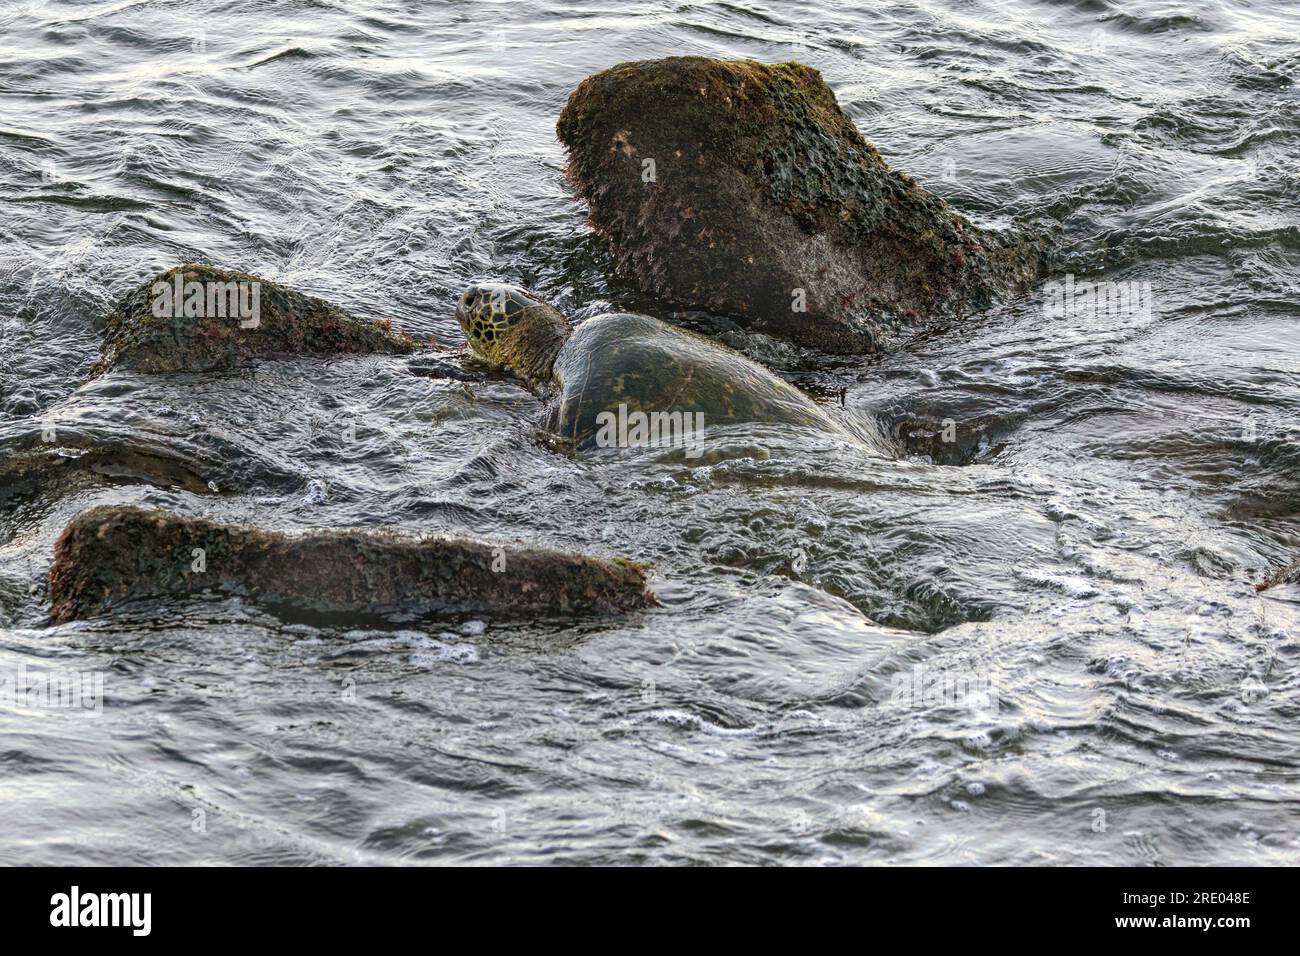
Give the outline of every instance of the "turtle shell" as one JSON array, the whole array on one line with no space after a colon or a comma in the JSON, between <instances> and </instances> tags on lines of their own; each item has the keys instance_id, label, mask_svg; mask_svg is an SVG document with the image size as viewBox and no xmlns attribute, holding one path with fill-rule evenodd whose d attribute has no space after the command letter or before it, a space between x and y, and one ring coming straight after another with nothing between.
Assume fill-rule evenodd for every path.
<instances>
[{"instance_id":1,"label":"turtle shell","mask_svg":"<svg viewBox=\"0 0 1300 956\"><path fill-rule=\"evenodd\" d=\"M703 415L686 421L708 426L742 422L794 423L838 432L839 427L825 411L802 392L740 354L705 337L643 315L618 313L595 317L577 327L556 358L554 375L558 390L549 423L552 430L583 448L605 443L597 438L603 425L641 413L646 416Z\"/></svg>"}]
</instances>

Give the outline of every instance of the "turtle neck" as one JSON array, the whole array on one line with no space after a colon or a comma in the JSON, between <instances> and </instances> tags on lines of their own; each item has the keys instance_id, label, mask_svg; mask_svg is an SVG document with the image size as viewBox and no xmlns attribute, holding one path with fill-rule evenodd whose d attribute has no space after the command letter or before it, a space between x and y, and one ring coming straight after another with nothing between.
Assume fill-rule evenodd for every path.
<instances>
[{"instance_id":1,"label":"turtle neck","mask_svg":"<svg viewBox=\"0 0 1300 956\"><path fill-rule=\"evenodd\" d=\"M559 311L544 303L537 303L526 307L520 327L523 337L519 350L516 371L534 392L547 391L553 384L554 365L559 352L572 334L572 327Z\"/></svg>"}]
</instances>

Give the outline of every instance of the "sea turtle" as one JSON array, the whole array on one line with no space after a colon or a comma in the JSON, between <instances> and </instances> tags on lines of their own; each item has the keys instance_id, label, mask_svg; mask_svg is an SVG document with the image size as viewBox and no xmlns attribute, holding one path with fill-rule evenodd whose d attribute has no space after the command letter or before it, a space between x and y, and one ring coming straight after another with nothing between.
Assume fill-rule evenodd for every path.
<instances>
[{"instance_id":1,"label":"sea turtle","mask_svg":"<svg viewBox=\"0 0 1300 956\"><path fill-rule=\"evenodd\" d=\"M693 458L701 451L704 427L741 422L787 423L808 426L850 440L859 439L842 422L799 390L737 352L706 337L641 314L613 313L593 317L573 328L564 315L530 291L509 285L475 284L463 294L455 313L475 355L518 376L532 391L548 400L547 428L581 448L638 445L682 445Z\"/></svg>"}]
</instances>

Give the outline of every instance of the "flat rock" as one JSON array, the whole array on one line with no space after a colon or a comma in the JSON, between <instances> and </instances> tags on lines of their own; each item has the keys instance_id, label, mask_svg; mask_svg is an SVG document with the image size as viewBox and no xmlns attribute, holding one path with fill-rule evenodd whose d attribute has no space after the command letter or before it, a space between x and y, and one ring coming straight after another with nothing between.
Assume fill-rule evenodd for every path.
<instances>
[{"instance_id":1,"label":"flat rock","mask_svg":"<svg viewBox=\"0 0 1300 956\"><path fill-rule=\"evenodd\" d=\"M675 305L733 316L743 325L827 352L849 354L896 347L911 328L938 314L961 316L1031 287L1048 265L1050 240L1036 228L996 231L979 228L904 173L890 169L841 109L817 70L797 63L767 65L747 60L676 57L622 64L587 78L572 93L557 125L558 136L569 151L567 177L589 207L593 228L610 242L617 270L644 290Z\"/></svg>"},{"instance_id":2,"label":"flat rock","mask_svg":"<svg viewBox=\"0 0 1300 956\"><path fill-rule=\"evenodd\" d=\"M208 592L242 597L268 608L328 615L379 617L466 613L506 616L604 614L651 606L657 602L647 586L647 566L630 561L571 554L541 548L446 537L419 537L388 531L337 529L285 532L228 524L132 506L101 506L76 515L57 541L49 577L52 620L62 622L101 615L131 600L186 597Z\"/></svg>"},{"instance_id":3,"label":"flat rock","mask_svg":"<svg viewBox=\"0 0 1300 956\"><path fill-rule=\"evenodd\" d=\"M411 353L419 347L410 336L394 333L387 322L362 321L322 299L306 295L253 275L200 264L183 264L160 274L126 295L107 319L102 353L91 374L95 376L115 367L146 373L200 372L235 368L254 358L267 356L360 353Z\"/></svg>"}]
</instances>

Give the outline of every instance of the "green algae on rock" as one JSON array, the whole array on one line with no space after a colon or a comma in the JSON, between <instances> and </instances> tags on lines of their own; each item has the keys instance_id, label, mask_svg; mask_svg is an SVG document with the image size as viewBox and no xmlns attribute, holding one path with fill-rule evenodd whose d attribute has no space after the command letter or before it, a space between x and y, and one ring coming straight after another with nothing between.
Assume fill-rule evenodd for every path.
<instances>
[{"instance_id":1,"label":"green algae on rock","mask_svg":"<svg viewBox=\"0 0 1300 956\"><path fill-rule=\"evenodd\" d=\"M794 62L768 66L753 61L678 57L621 64L587 78L572 93L557 125L558 136L569 152L567 176L590 210L592 226L611 243L617 270L644 290L678 304L734 316L753 328L828 352L848 354L893 347L908 328L937 313L960 316L1027 289L1047 267L1049 241L1035 229L1001 232L978 228L905 174L890 169L841 109L817 70Z\"/></svg>"},{"instance_id":2,"label":"green algae on rock","mask_svg":"<svg viewBox=\"0 0 1300 956\"><path fill-rule=\"evenodd\" d=\"M386 322L364 322L326 301L291 290L256 276L199 264L184 264L162 273L126 295L107 320L102 354L92 371L93 376L116 367L147 373L196 372L234 368L253 357L291 354L410 353L418 347L411 337L393 333Z\"/></svg>"},{"instance_id":3,"label":"green algae on rock","mask_svg":"<svg viewBox=\"0 0 1300 956\"><path fill-rule=\"evenodd\" d=\"M390 531L335 529L284 532L222 523L132 506L100 506L76 515L57 540L49 576L52 619L59 623L103 614L128 601L211 593L243 597L267 607L314 614L373 617L451 613L567 615L620 612L656 604L647 584L647 566L632 561L576 555L541 548L444 537L417 537Z\"/></svg>"}]
</instances>

